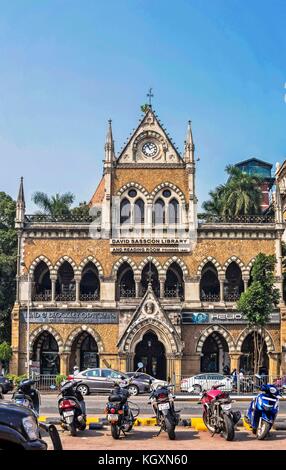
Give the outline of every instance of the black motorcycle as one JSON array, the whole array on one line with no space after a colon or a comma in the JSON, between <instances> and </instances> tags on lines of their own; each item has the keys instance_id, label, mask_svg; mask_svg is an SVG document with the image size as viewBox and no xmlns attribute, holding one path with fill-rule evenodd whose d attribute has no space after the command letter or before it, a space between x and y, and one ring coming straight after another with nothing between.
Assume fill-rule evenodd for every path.
<instances>
[{"instance_id":1,"label":"black motorcycle","mask_svg":"<svg viewBox=\"0 0 286 470\"><path fill-rule=\"evenodd\" d=\"M120 383L115 382L113 390L109 396L105 411L109 422L111 426L111 434L114 439L119 439L121 431L122 431L124 435L132 430L135 420L139 413L139 408L136 404L132 404L135 409L131 409L128 400L130 393L128 389L131 379Z\"/></svg>"},{"instance_id":2,"label":"black motorcycle","mask_svg":"<svg viewBox=\"0 0 286 470\"><path fill-rule=\"evenodd\" d=\"M86 428L86 410L85 405L84 398L82 394L78 389L78 387L82 382L73 380L64 382L61 386L58 403L58 408L61 419L61 424L62 428L69 431L71 436L76 436L77 430L84 431Z\"/></svg>"},{"instance_id":3,"label":"black motorcycle","mask_svg":"<svg viewBox=\"0 0 286 470\"><path fill-rule=\"evenodd\" d=\"M149 402L152 406L157 420L157 424L160 428L158 435L160 434L162 430L167 432L170 440L174 440L176 436L175 433L175 428L179 421L180 416L179 414L180 410L175 411L174 403L175 397L172 392L173 385L162 386L155 388L151 386L151 393L149 398Z\"/></svg>"},{"instance_id":4,"label":"black motorcycle","mask_svg":"<svg viewBox=\"0 0 286 470\"><path fill-rule=\"evenodd\" d=\"M43 431L49 435L53 444L54 450L62 450L62 446L60 437L57 429L54 424L48 424L40 422L38 420L40 409L40 394L36 387L36 381L32 379L23 379L17 387L16 391L12 394L12 402L25 408L29 409L34 415L35 419L38 429L36 433L41 440L41 431Z\"/></svg>"}]
</instances>

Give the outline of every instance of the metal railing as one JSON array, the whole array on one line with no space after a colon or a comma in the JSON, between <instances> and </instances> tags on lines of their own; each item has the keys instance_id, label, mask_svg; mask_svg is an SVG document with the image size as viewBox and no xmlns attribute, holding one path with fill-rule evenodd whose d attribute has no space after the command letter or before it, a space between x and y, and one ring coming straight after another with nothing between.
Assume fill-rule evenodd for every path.
<instances>
[{"instance_id":1,"label":"metal railing","mask_svg":"<svg viewBox=\"0 0 286 470\"><path fill-rule=\"evenodd\" d=\"M81 293L80 296L80 301L92 301L99 300L100 296L98 291L97 291L93 293L85 293L87 294Z\"/></svg>"},{"instance_id":2,"label":"metal railing","mask_svg":"<svg viewBox=\"0 0 286 470\"><path fill-rule=\"evenodd\" d=\"M36 385L39 391L45 392L50 391L51 391L51 386L55 386L56 384L56 379L57 375L44 374L40 374L33 372L32 374L32 378L36 381Z\"/></svg>"},{"instance_id":3,"label":"metal railing","mask_svg":"<svg viewBox=\"0 0 286 470\"><path fill-rule=\"evenodd\" d=\"M219 302L220 300L220 295L218 294L202 294L201 292L200 296L200 300L203 302Z\"/></svg>"},{"instance_id":4,"label":"metal railing","mask_svg":"<svg viewBox=\"0 0 286 470\"><path fill-rule=\"evenodd\" d=\"M241 293L225 293L224 296L224 300L230 302L234 302L239 300Z\"/></svg>"},{"instance_id":5,"label":"metal railing","mask_svg":"<svg viewBox=\"0 0 286 470\"><path fill-rule=\"evenodd\" d=\"M90 223L96 218L89 215L76 215L70 214L59 216L58 217L45 214L34 214L30 215L25 215L25 222L32 223L78 223L76 222L85 223Z\"/></svg>"},{"instance_id":6,"label":"metal railing","mask_svg":"<svg viewBox=\"0 0 286 470\"><path fill-rule=\"evenodd\" d=\"M215 224L232 223L254 224L267 223L274 223L275 221L274 215L250 215L228 216L213 215L205 214L198 214L198 221L201 223Z\"/></svg>"}]
</instances>

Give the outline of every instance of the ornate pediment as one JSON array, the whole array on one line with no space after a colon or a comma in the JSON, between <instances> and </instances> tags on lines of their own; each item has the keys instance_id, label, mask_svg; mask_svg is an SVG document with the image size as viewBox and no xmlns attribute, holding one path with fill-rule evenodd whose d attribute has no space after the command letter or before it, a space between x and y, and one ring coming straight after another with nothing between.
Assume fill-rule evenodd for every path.
<instances>
[{"instance_id":1,"label":"ornate pediment","mask_svg":"<svg viewBox=\"0 0 286 470\"><path fill-rule=\"evenodd\" d=\"M181 352L183 348L183 344L175 327L162 307L158 299L154 293L150 283L147 290L135 312L125 331L118 342L118 346L121 351L128 352L133 337L139 332L145 330L150 327L151 330L160 331L168 342L170 351L176 354Z\"/></svg>"},{"instance_id":2,"label":"ornate pediment","mask_svg":"<svg viewBox=\"0 0 286 470\"><path fill-rule=\"evenodd\" d=\"M137 128L132 135L117 159L117 164L130 164L135 163L144 165L157 164L174 164L183 163L183 160L166 132L163 128L151 107L150 107Z\"/></svg>"}]
</instances>

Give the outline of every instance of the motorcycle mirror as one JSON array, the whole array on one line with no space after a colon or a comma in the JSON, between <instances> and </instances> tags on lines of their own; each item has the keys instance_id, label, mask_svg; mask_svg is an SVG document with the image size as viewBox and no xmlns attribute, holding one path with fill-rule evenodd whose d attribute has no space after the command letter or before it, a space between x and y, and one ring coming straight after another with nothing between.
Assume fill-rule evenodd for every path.
<instances>
[{"instance_id":1,"label":"motorcycle mirror","mask_svg":"<svg viewBox=\"0 0 286 470\"><path fill-rule=\"evenodd\" d=\"M144 364L142 362L138 362L137 365L138 369L142 369L144 366Z\"/></svg>"}]
</instances>

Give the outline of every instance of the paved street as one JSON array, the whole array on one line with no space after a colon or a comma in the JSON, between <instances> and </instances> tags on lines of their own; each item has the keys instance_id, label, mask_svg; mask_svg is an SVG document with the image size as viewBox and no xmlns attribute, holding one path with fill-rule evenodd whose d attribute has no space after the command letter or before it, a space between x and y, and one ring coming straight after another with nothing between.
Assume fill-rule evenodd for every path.
<instances>
[{"instance_id":1,"label":"paved street","mask_svg":"<svg viewBox=\"0 0 286 470\"><path fill-rule=\"evenodd\" d=\"M128 435L117 440L112 439L110 429L107 425L103 430L97 431L88 430L82 433L79 433L77 437L70 437L67 432L60 432L64 450L129 450L135 449L146 450L199 450L256 450L286 450L286 431L272 431L270 438L263 441L259 441L248 431L242 428L236 433L235 441L228 442L218 435L212 438L208 432L202 431L198 432L190 428L177 428L175 441L170 441L166 433L162 433L157 437L157 427L137 427Z\"/></svg>"},{"instance_id":2,"label":"paved street","mask_svg":"<svg viewBox=\"0 0 286 470\"><path fill-rule=\"evenodd\" d=\"M102 415L107 399L107 395L93 395L85 397L88 416L89 415ZM181 410L181 416L201 416L202 413L200 405L193 401L180 400L180 396L176 401L176 408ZM41 394L41 415L49 415L57 414L57 394ZM142 396L132 397L130 400L140 407L140 416L145 415L152 416L152 410L150 405L148 405L148 395L140 395ZM237 401L233 406L244 412L250 401L242 402ZM280 401L280 415L286 415L286 401Z\"/></svg>"}]
</instances>

